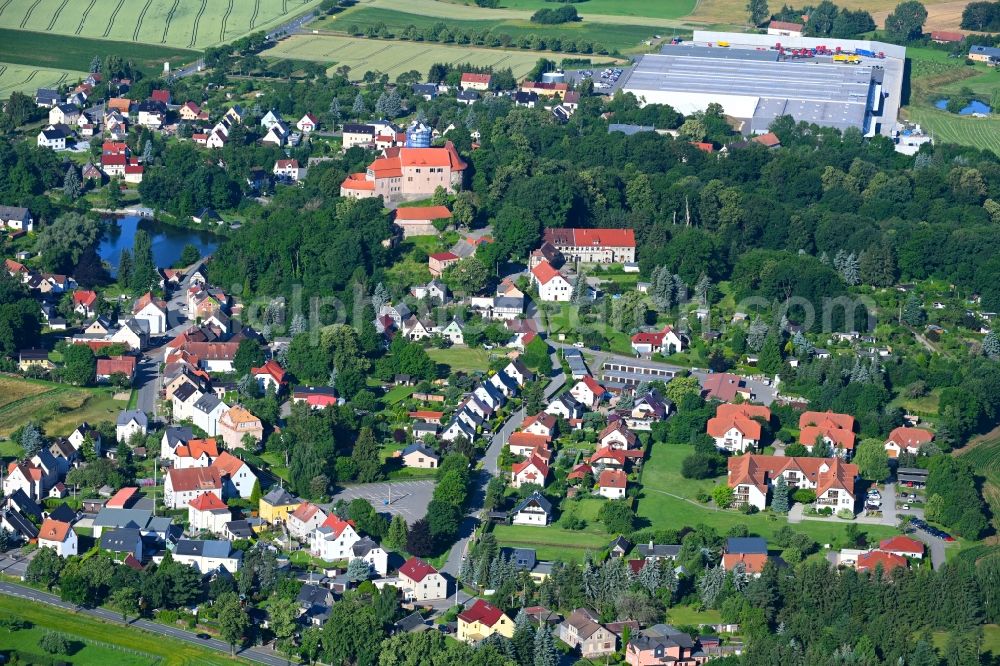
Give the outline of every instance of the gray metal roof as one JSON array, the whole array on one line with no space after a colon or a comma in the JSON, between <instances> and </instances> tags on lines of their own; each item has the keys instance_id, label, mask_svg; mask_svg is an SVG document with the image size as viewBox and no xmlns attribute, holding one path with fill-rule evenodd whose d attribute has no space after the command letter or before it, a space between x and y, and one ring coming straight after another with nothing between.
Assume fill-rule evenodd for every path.
<instances>
[{"instance_id":1,"label":"gray metal roof","mask_svg":"<svg viewBox=\"0 0 1000 666\"><path fill-rule=\"evenodd\" d=\"M146 413L136 410L127 410L119 413L117 420L117 425L126 425L134 419L137 423L144 427L149 423L145 414Z\"/></svg>"},{"instance_id":2,"label":"gray metal roof","mask_svg":"<svg viewBox=\"0 0 1000 666\"><path fill-rule=\"evenodd\" d=\"M93 525L96 527L105 527L117 529L129 528L140 529L145 529L150 522L152 511L148 510L132 509L104 508L93 518Z\"/></svg>"},{"instance_id":3,"label":"gray metal roof","mask_svg":"<svg viewBox=\"0 0 1000 666\"><path fill-rule=\"evenodd\" d=\"M726 543L726 553L755 554L767 554L768 552L766 539L759 537L729 537Z\"/></svg>"},{"instance_id":4,"label":"gray metal roof","mask_svg":"<svg viewBox=\"0 0 1000 666\"><path fill-rule=\"evenodd\" d=\"M137 542L141 543L141 535L138 529L130 528L125 528L101 533L100 548L117 552L128 551L132 551L135 547Z\"/></svg>"}]
</instances>

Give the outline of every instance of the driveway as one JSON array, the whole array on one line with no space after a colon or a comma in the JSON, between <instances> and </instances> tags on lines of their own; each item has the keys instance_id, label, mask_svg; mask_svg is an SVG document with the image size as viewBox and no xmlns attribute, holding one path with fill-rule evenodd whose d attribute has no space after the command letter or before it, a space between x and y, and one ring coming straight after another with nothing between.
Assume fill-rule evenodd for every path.
<instances>
[{"instance_id":1,"label":"driveway","mask_svg":"<svg viewBox=\"0 0 1000 666\"><path fill-rule=\"evenodd\" d=\"M116 625L123 625L120 614L101 608L90 609L77 607L70 603L61 601L57 596L14 583L0 582L0 594L16 597L47 604L66 610L80 612ZM128 624L168 638L181 641L228 655L231 647L219 639L199 639L194 633L148 620L138 619ZM285 666L289 663L284 657L280 657L263 648L251 647L236 653L243 659L272 666Z\"/></svg>"},{"instance_id":2,"label":"driveway","mask_svg":"<svg viewBox=\"0 0 1000 666\"><path fill-rule=\"evenodd\" d=\"M402 515L409 525L426 515L427 507L431 500L436 481L428 479L426 480L406 480L344 486L332 496L329 503L322 505L324 509L328 509L339 500L347 502L360 498L369 501L376 510L394 515Z\"/></svg>"}]
</instances>

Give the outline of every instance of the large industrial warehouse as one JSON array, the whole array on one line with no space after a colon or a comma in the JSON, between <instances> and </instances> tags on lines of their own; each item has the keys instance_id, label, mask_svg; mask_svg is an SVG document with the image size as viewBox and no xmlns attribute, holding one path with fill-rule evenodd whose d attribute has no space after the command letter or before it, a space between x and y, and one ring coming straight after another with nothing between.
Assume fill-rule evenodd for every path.
<instances>
[{"instance_id":1,"label":"large industrial warehouse","mask_svg":"<svg viewBox=\"0 0 1000 666\"><path fill-rule=\"evenodd\" d=\"M789 114L796 120L844 130L852 126L867 134L890 134L896 122L901 93L905 48L894 45L868 41L781 37L697 31L691 43L664 46L661 53L641 55L621 89L633 93L645 103L669 104L684 115L704 110L713 102L721 104L726 115L745 121L743 131L748 134L765 132L776 117ZM788 54L790 49L825 47L843 52L873 52L877 57L862 57L859 64L836 63L831 56L791 58L775 49L777 39Z\"/></svg>"}]
</instances>

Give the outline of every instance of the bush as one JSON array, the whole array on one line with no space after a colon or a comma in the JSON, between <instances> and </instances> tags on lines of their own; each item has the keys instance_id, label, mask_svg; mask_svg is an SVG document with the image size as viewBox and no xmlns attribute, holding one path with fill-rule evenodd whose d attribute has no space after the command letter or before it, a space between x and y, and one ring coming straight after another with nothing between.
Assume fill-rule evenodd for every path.
<instances>
[{"instance_id":1,"label":"bush","mask_svg":"<svg viewBox=\"0 0 1000 666\"><path fill-rule=\"evenodd\" d=\"M812 504L816 499L816 494L814 490L808 489L799 489L794 492L792 496L795 502L802 504Z\"/></svg>"},{"instance_id":2,"label":"bush","mask_svg":"<svg viewBox=\"0 0 1000 666\"><path fill-rule=\"evenodd\" d=\"M68 654L70 648L69 641L61 634L54 632L46 632L39 641L39 646L46 652L50 654Z\"/></svg>"},{"instance_id":3,"label":"bush","mask_svg":"<svg viewBox=\"0 0 1000 666\"><path fill-rule=\"evenodd\" d=\"M717 453L696 452L682 461L682 465L681 472L684 477L690 479L703 479L712 478L719 475L722 467L725 463L725 458Z\"/></svg>"},{"instance_id":4,"label":"bush","mask_svg":"<svg viewBox=\"0 0 1000 666\"><path fill-rule=\"evenodd\" d=\"M557 9L551 9L545 8L537 10L531 17L531 22L542 24L561 24L580 20L577 10L573 7L565 5Z\"/></svg>"},{"instance_id":5,"label":"bush","mask_svg":"<svg viewBox=\"0 0 1000 666\"><path fill-rule=\"evenodd\" d=\"M855 516L853 512L849 509L846 508L838 510L836 514L838 518L846 520L854 520Z\"/></svg>"}]
</instances>

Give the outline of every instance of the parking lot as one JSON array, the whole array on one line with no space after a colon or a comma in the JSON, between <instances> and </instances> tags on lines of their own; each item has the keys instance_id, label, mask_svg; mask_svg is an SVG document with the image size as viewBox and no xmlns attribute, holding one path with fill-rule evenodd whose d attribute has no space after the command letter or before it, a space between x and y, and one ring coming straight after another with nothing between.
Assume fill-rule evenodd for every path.
<instances>
[{"instance_id":1,"label":"parking lot","mask_svg":"<svg viewBox=\"0 0 1000 666\"><path fill-rule=\"evenodd\" d=\"M383 482L345 486L332 496L330 503L323 505L326 510L340 499L349 502L360 497L369 501L378 512L402 515L409 525L424 517L436 482L432 480L409 480L407 481Z\"/></svg>"},{"instance_id":2,"label":"parking lot","mask_svg":"<svg viewBox=\"0 0 1000 666\"><path fill-rule=\"evenodd\" d=\"M594 86L594 94L613 95L615 91L621 87L633 66L619 66L602 70L566 70L565 75L567 83L574 83L578 85L587 78L593 80Z\"/></svg>"}]
</instances>

